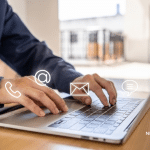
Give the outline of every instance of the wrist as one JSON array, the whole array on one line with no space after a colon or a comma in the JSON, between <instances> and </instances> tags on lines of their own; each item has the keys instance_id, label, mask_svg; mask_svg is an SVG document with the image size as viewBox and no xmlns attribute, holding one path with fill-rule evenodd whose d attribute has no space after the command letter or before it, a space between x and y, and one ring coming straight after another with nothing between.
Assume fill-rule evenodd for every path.
<instances>
[{"instance_id":1,"label":"wrist","mask_svg":"<svg viewBox=\"0 0 150 150\"><path fill-rule=\"evenodd\" d=\"M4 104L0 104L0 108L4 107ZM1 80L5 77L0 77L0 83L1 85Z\"/></svg>"}]
</instances>

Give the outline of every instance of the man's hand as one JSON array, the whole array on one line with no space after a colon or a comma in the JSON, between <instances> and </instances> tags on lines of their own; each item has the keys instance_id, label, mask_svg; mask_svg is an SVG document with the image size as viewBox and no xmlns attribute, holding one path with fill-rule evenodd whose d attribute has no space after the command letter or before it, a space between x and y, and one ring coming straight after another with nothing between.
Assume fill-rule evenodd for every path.
<instances>
[{"instance_id":1,"label":"man's hand","mask_svg":"<svg viewBox=\"0 0 150 150\"><path fill-rule=\"evenodd\" d=\"M54 91L50 88L45 86L40 86L34 81L34 77L32 76L28 76L30 77L24 77L13 79L2 79L0 86L0 103L4 104L9 103L19 103L23 105L28 109L39 116L44 116L45 114L43 110L38 106L42 105L45 106L54 114L58 114L60 109L62 111L67 111L68 109L63 99ZM5 84L9 81L12 85L12 90L14 91L18 91L22 94L21 95L19 98L16 98L10 95L5 88Z\"/></svg>"},{"instance_id":2,"label":"man's hand","mask_svg":"<svg viewBox=\"0 0 150 150\"><path fill-rule=\"evenodd\" d=\"M109 106L109 105L110 102L110 104L114 105L116 102L117 97L117 93L114 85L113 82L112 82L100 77L98 74L94 74L92 75L87 75L76 78L72 83L80 82L82 82L80 83L85 82L89 83L90 90L94 92L98 97L100 99L104 106ZM90 105L92 101L90 96L74 96L75 99L79 100L83 103L85 104ZM108 91L109 96L109 103L108 102L107 99L102 90L102 88L106 89L107 93ZM83 94L84 92L80 90L76 90L76 94Z\"/></svg>"}]
</instances>

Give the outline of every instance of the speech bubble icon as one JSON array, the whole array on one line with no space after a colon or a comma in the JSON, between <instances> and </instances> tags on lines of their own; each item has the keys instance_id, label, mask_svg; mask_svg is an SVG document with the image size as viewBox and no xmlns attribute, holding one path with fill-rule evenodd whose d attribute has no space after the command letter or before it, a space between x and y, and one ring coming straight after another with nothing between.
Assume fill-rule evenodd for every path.
<instances>
[{"instance_id":1,"label":"speech bubble icon","mask_svg":"<svg viewBox=\"0 0 150 150\"><path fill-rule=\"evenodd\" d=\"M127 96L129 96L138 89L138 85L136 81L132 80L127 80L123 82L122 84L122 88L126 93L127 91Z\"/></svg>"}]
</instances>

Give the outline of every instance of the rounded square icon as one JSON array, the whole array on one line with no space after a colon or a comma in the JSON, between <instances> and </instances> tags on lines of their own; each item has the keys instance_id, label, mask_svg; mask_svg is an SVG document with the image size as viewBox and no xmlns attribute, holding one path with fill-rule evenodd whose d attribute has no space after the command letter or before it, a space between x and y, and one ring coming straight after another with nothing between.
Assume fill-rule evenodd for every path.
<instances>
[{"instance_id":1,"label":"rounded square icon","mask_svg":"<svg viewBox=\"0 0 150 150\"><path fill-rule=\"evenodd\" d=\"M51 78L51 77L48 71L44 70L41 70L37 71L34 77L36 83L41 86L46 86L46 84L50 82Z\"/></svg>"}]
</instances>

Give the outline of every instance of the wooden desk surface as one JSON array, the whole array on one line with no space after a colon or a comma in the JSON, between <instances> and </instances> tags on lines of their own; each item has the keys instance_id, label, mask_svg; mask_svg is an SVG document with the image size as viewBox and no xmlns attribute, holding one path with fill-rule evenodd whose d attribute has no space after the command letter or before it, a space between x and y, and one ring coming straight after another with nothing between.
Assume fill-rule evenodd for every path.
<instances>
[{"instance_id":1,"label":"wooden desk surface","mask_svg":"<svg viewBox=\"0 0 150 150\"><path fill-rule=\"evenodd\" d=\"M118 145L103 143L78 139L72 138L63 137L59 136L51 135L44 134L18 130L13 129L9 129L0 127L0 150L42 150L49 150L47 149L54 150L64 150L89 149L113 150L150 150L150 135L146 135L146 132L150 132L150 108L149 110L145 116L139 124L135 130L126 143L122 145Z\"/></svg>"}]
</instances>

